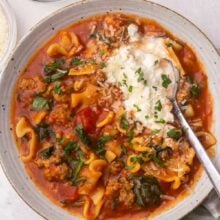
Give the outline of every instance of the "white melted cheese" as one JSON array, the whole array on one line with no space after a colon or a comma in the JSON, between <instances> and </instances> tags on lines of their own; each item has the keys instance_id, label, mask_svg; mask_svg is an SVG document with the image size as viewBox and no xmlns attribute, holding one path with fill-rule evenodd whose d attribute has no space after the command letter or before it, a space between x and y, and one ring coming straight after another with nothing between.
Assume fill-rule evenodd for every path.
<instances>
[{"instance_id":1,"label":"white melted cheese","mask_svg":"<svg viewBox=\"0 0 220 220\"><path fill-rule=\"evenodd\" d=\"M141 38L137 34L137 29L134 25L128 28L128 33L130 36L130 43L117 49L107 62L107 66L104 70L107 76L107 82L119 86L124 95L124 106L126 111L134 113L135 120L139 121L146 127L153 129L163 129L167 122L173 122L174 117L171 111L173 107L167 97L169 87L164 89L162 75L166 75L172 82L167 87L171 86L174 76L172 66L160 61L164 59L171 60L166 49L163 38L146 37L139 40Z\"/></svg>"}]
</instances>

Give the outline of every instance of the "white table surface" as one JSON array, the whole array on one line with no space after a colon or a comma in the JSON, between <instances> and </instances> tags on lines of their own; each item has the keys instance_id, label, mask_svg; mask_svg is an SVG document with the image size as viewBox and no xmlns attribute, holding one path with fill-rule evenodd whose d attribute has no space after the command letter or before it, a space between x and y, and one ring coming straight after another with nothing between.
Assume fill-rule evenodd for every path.
<instances>
[{"instance_id":1,"label":"white table surface","mask_svg":"<svg viewBox=\"0 0 220 220\"><path fill-rule=\"evenodd\" d=\"M217 48L220 48L220 0L155 0L151 0L158 3L159 3L168 7L178 12L183 15L190 20L200 28L211 40ZM22 38L26 34L30 28L40 20L54 11L70 3L78 1L76 0L61 0L56 2L50 3L41 3L29 0L8 0L9 3L13 10L14 10L17 21L18 31L18 40ZM31 220L41 220L44 219L36 213L27 205L22 200L16 193L9 183L0 166L0 220L22 220L26 219ZM106 0L107 5L108 0Z\"/></svg>"}]
</instances>

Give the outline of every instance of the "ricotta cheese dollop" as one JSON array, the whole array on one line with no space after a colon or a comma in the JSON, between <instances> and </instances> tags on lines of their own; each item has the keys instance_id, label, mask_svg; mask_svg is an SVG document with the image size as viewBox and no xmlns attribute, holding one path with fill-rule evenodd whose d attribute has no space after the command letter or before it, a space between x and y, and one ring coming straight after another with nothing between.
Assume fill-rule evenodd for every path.
<instances>
[{"instance_id":1,"label":"ricotta cheese dollop","mask_svg":"<svg viewBox=\"0 0 220 220\"><path fill-rule=\"evenodd\" d=\"M115 50L113 55L107 60L107 66L104 70L107 77L107 82L115 85L119 87L123 93L124 97L124 106L127 112L133 112L134 118L148 128L153 129L161 129L165 126L167 122L173 122L174 118L172 112L172 105L167 97L169 90L169 88L174 81L173 66L173 62L168 53L165 45L164 38L148 37L141 37L137 35L137 28L133 25L132 27L128 27L128 34L130 34L130 43Z\"/></svg>"}]
</instances>

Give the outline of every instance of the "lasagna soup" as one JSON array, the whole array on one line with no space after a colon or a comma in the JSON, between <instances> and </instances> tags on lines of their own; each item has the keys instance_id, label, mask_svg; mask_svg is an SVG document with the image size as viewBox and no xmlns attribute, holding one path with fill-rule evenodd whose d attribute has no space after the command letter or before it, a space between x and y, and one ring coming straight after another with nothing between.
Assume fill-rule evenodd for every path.
<instances>
[{"instance_id":1,"label":"lasagna soup","mask_svg":"<svg viewBox=\"0 0 220 220\"><path fill-rule=\"evenodd\" d=\"M11 118L19 151L23 162L30 177L47 197L73 214L83 216L85 220L106 219L144 219L152 213L165 207L191 187L200 168L193 149L190 145L172 111L172 105L167 96L175 80L173 71L179 71L180 78L177 99L182 111L196 134L207 149L214 145L216 140L209 131L212 118L212 104L206 76L199 61L191 48L185 43L178 39L154 21L136 16L117 13L101 15L84 20L60 31L36 53L18 79L13 100L13 110Z\"/></svg>"}]
</instances>

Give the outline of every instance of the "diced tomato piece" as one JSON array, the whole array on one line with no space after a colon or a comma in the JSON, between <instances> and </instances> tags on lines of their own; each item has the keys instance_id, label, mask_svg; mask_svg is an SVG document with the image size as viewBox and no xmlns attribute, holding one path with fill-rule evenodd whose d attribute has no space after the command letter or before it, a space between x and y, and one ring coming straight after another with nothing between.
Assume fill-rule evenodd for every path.
<instances>
[{"instance_id":1,"label":"diced tomato piece","mask_svg":"<svg viewBox=\"0 0 220 220\"><path fill-rule=\"evenodd\" d=\"M84 128L87 133L94 134L96 131L96 123L98 119L99 114L98 113L98 112L93 110L89 107L82 109L78 114L80 121L82 124Z\"/></svg>"},{"instance_id":2,"label":"diced tomato piece","mask_svg":"<svg viewBox=\"0 0 220 220\"><path fill-rule=\"evenodd\" d=\"M72 186L68 184L58 184L57 187L58 194L59 196L59 200L62 201L74 201L78 199L79 197L79 196L78 192L77 187Z\"/></svg>"}]
</instances>

